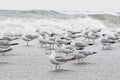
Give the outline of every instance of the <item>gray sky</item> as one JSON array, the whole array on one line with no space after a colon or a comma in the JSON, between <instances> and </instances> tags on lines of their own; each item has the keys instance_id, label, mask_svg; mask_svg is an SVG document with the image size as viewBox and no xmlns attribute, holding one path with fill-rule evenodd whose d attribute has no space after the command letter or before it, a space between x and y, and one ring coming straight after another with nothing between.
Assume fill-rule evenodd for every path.
<instances>
[{"instance_id":1,"label":"gray sky","mask_svg":"<svg viewBox=\"0 0 120 80\"><path fill-rule=\"evenodd\" d=\"M71 10L84 11L120 11L120 1L118 0L0 0L0 9L9 9L18 10L16 9L23 10L27 10L36 9L51 10L59 10L57 11L64 10L68 10L73 11Z\"/></svg>"}]
</instances>

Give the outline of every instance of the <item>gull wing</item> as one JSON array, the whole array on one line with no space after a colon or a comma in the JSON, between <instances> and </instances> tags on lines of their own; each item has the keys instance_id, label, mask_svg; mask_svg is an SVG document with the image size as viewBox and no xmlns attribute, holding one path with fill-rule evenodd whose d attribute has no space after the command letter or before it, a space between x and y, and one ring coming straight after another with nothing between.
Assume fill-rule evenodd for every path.
<instances>
[{"instance_id":1,"label":"gull wing","mask_svg":"<svg viewBox=\"0 0 120 80\"><path fill-rule=\"evenodd\" d=\"M69 60L70 59L65 58L61 56L55 56L56 61L61 62L65 62Z\"/></svg>"}]
</instances>

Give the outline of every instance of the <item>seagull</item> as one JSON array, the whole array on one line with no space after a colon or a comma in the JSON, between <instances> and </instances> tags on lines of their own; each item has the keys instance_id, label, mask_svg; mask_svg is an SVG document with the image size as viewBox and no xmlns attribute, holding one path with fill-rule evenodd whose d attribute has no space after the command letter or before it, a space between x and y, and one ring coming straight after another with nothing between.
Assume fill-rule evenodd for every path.
<instances>
[{"instance_id":1,"label":"seagull","mask_svg":"<svg viewBox=\"0 0 120 80\"><path fill-rule=\"evenodd\" d=\"M8 43L10 44L6 43L2 42L4 43L0 42L0 54L1 52L4 56L4 53L12 50L11 46L18 45L18 43L10 43L12 44Z\"/></svg>"},{"instance_id":2,"label":"seagull","mask_svg":"<svg viewBox=\"0 0 120 80\"><path fill-rule=\"evenodd\" d=\"M89 41L89 39L88 34L91 32L87 30L88 31L84 31L82 35L85 39L83 40L84 42L87 38L88 43Z\"/></svg>"},{"instance_id":3,"label":"seagull","mask_svg":"<svg viewBox=\"0 0 120 80\"><path fill-rule=\"evenodd\" d=\"M118 38L114 36L109 36L107 39L112 43L116 43L116 41L120 38Z\"/></svg>"},{"instance_id":4,"label":"seagull","mask_svg":"<svg viewBox=\"0 0 120 80\"><path fill-rule=\"evenodd\" d=\"M94 45L90 43L90 44L83 43L77 42L75 42L74 45L77 49L82 50L89 45L90 46Z\"/></svg>"},{"instance_id":5,"label":"seagull","mask_svg":"<svg viewBox=\"0 0 120 80\"><path fill-rule=\"evenodd\" d=\"M84 51L79 50L75 50L72 54L74 57L74 58L78 60L78 64L81 58L81 60L84 58L90 55L96 54L97 52Z\"/></svg>"},{"instance_id":6,"label":"seagull","mask_svg":"<svg viewBox=\"0 0 120 80\"><path fill-rule=\"evenodd\" d=\"M80 34L78 35L79 34L74 35L76 34L72 35L68 35L68 37L72 38L70 39L74 39L82 36Z\"/></svg>"},{"instance_id":7,"label":"seagull","mask_svg":"<svg viewBox=\"0 0 120 80\"><path fill-rule=\"evenodd\" d=\"M120 31L116 31L115 33L114 31L114 36L120 38Z\"/></svg>"},{"instance_id":8,"label":"seagull","mask_svg":"<svg viewBox=\"0 0 120 80\"><path fill-rule=\"evenodd\" d=\"M89 39L92 39L93 40L93 44L96 42L94 41L100 37L101 36L97 33L90 32L88 35Z\"/></svg>"},{"instance_id":9,"label":"seagull","mask_svg":"<svg viewBox=\"0 0 120 80\"><path fill-rule=\"evenodd\" d=\"M102 48L105 49L106 48L107 49L111 47L111 43L112 44L116 43L116 41L118 38L110 36L109 36L106 34L102 34L102 36L105 38L101 39L101 42L103 46ZM107 35L107 38L106 36Z\"/></svg>"},{"instance_id":10,"label":"seagull","mask_svg":"<svg viewBox=\"0 0 120 80\"><path fill-rule=\"evenodd\" d=\"M6 36L2 37L1 36L0 40L5 40L12 41L17 39L19 38L13 37L6 37L8 36L4 37Z\"/></svg>"},{"instance_id":11,"label":"seagull","mask_svg":"<svg viewBox=\"0 0 120 80\"><path fill-rule=\"evenodd\" d=\"M64 45L64 47L63 45L60 51L61 52L66 54L66 58L70 53L73 53L74 49L71 45L69 46Z\"/></svg>"},{"instance_id":12,"label":"seagull","mask_svg":"<svg viewBox=\"0 0 120 80\"><path fill-rule=\"evenodd\" d=\"M13 37L9 37L5 36L7 37L2 37L0 38L0 42L5 43L10 43L10 42L15 40L19 38Z\"/></svg>"},{"instance_id":13,"label":"seagull","mask_svg":"<svg viewBox=\"0 0 120 80\"><path fill-rule=\"evenodd\" d=\"M68 31L67 30L68 34L73 34L71 35L77 34L82 32L80 31L76 32L78 31L74 32L76 31Z\"/></svg>"},{"instance_id":14,"label":"seagull","mask_svg":"<svg viewBox=\"0 0 120 80\"><path fill-rule=\"evenodd\" d=\"M103 29L96 28L90 30L94 33L102 32L100 31Z\"/></svg>"},{"instance_id":15,"label":"seagull","mask_svg":"<svg viewBox=\"0 0 120 80\"><path fill-rule=\"evenodd\" d=\"M34 32L37 32L37 34L42 36L43 38L47 38L46 37L55 35L57 35L53 33L49 33L46 31L42 31L41 28L38 29Z\"/></svg>"},{"instance_id":16,"label":"seagull","mask_svg":"<svg viewBox=\"0 0 120 80\"><path fill-rule=\"evenodd\" d=\"M59 47L59 51L64 43L65 46L66 45L70 45L72 41L68 40L60 39L58 36L58 38L56 38L55 42L58 47Z\"/></svg>"},{"instance_id":17,"label":"seagull","mask_svg":"<svg viewBox=\"0 0 120 80\"><path fill-rule=\"evenodd\" d=\"M39 37L36 35L24 35L22 38L23 40L27 42L27 47L28 45L28 43L33 40Z\"/></svg>"},{"instance_id":18,"label":"seagull","mask_svg":"<svg viewBox=\"0 0 120 80\"><path fill-rule=\"evenodd\" d=\"M101 31L101 29L99 30L100 29L93 31L95 30L88 30L83 33L83 37L86 38L82 41L85 41L87 39L89 43L90 38L91 39L93 40L93 45L95 43L94 40L99 38L101 36L97 33L100 31Z\"/></svg>"},{"instance_id":19,"label":"seagull","mask_svg":"<svg viewBox=\"0 0 120 80\"><path fill-rule=\"evenodd\" d=\"M76 39L75 38L81 37L81 34L78 34L82 32L81 31L79 32L68 31L68 36L66 36L72 39Z\"/></svg>"},{"instance_id":20,"label":"seagull","mask_svg":"<svg viewBox=\"0 0 120 80\"><path fill-rule=\"evenodd\" d=\"M51 51L45 54L48 55L49 55L49 59L51 63L55 65L55 70L58 70L56 69L60 70L60 65L64 64L64 63L75 59L73 58L69 58L58 55L57 55L55 51Z\"/></svg>"},{"instance_id":21,"label":"seagull","mask_svg":"<svg viewBox=\"0 0 120 80\"><path fill-rule=\"evenodd\" d=\"M59 39L70 40L71 40L71 38L66 36L63 36Z\"/></svg>"},{"instance_id":22,"label":"seagull","mask_svg":"<svg viewBox=\"0 0 120 80\"><path fill-rule=\"evenodd\" d=\"M5 49L5 48L9 48L11 46L18 45L20 43L11 43L7 44L9 43L4 43L0 42L0 48Z\"/></svg>"},{"instance_id":23,"label":"seagull","mask_svg":"<svg viewBox=\"0 0 120 80\"><path fill-rule=\"evenodd\" d=\"M9 47L9 48L4 49L0 48L0 54L1 52L4 57L6 51L7 52L8 52L12 50L13 49Z\"/></svg>"},{"instance_id":24,"label":"seagull","mask_svg":"<svg viewBox=\"0 0 120 80\"><path fill-rule=\"evenodd\" d=\"M41 35L41 37L39 37L39 41L41 44L41 46L48 44L50 45L50 49L52 49L52 45L54 50L54 46L55 42L53 39L45 38L44 39Z\"/></svg>"}]
</instances>

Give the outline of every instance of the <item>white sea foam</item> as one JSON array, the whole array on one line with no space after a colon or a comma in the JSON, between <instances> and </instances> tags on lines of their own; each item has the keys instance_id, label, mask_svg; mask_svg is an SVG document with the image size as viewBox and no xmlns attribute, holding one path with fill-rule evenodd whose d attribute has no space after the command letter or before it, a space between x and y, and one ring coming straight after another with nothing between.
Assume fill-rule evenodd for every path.
<instances>
[{"instance_id":1,"label":"white sea foam","mask_svg":"<svg viewBox=\"0 0 120 80\"><path fill-rule=\"evenodd\" d=\"M0 20L0 29L1 27L0 32L1 34L6 33L16 34L23 33L27 33L31 32L31 33L35 31L36 29L41 28L43 30L49 31L52 32L60 32L60 30L64 29L69 30L73 30L77 31L76 30L78 31L87 27L100 28L106 28L101 22L93 19L89 17L85 18L81 18L71 19L60 19L54 18L46 19L48 18L40 19L36 19L32 18L34 19L19 18L15 19L17 18L10 18L3 20L5 21Z\"/></svg>"}]
</instances>

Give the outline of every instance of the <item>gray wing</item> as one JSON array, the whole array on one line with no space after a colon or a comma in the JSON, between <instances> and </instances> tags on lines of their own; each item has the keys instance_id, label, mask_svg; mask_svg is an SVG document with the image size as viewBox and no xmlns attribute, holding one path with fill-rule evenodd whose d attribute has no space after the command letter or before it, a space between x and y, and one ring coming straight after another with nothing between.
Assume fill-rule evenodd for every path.
<instances>
[{"instance_id":1,"label":"gray wing","mask_svg":"<svg viewBox=\"0 0 120 80\"><path fill-rule=\"evenodd\" d=\"M35 36L31 35L26 35L27 38L31 39L35 39Z\"/></svg>"},{"instance_id":2,"label":"gray wing","mask_svg":"<svg viewBox=\"0 0 120 80\"><path fill-rule=\"evenodd\" d=\"M85 56L86 52L84 51L78 51L79 54L84 54Z\"/></svg>"},{"instance_id":3,"label":"gray wing","mask_svg":"<svg viewBox=\"0 0 120 80\"><path fill-rule=\"evenodd\" d=\"M80 43L75 43L75 46L78 47L86 47L87 45Z\"/></svg>"},{"instance_id":4,"label":"gray wing","mask_svg":"<svg viewBox=\"0 0 120 80\"><path fill-rule=\"evenodd\" d=\"M64 48L67 48L65 49L73 50L73 47L69 46Z\"/></svg>"},{"instance_id":5,"label":"gray wing","mask_svg":"<svg viewBox=\"0 0 120 80\"><path fill-rule=\"evenodd\" d=\"M102 43L108 43L110 42L106 39L102 39L101 42Z\"/></svg>"},{"instance_id":6,"label":"gray wing","mask_svg":"<svg viewBox=\"0 0 120 80\"><path fill-rule=\"evenodd\" d=\"M69 60L70 59L65 58L61 56L55 56L56 61L61 62L65 62Z\"/></svg>"}]
</instances>

